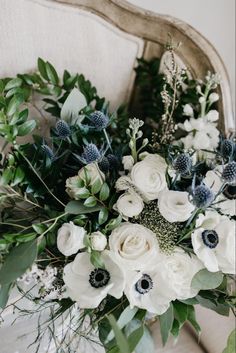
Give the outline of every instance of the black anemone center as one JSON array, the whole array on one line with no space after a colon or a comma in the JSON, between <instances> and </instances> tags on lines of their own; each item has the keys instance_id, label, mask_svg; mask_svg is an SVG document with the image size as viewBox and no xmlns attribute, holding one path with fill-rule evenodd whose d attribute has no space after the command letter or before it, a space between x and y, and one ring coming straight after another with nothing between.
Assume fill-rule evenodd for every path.
<instances>
[{"instance_id":1,"label":"black anemone center","mask_svg":"<svg viewBox=\"0 0 236 353\"><path fill-rule=\"evenodd\" d=\"M207 246L212 249L216 247L217 246L219 242L219 238L217 232L213 230L204 230L202 234L203 243Z\"/></svg>"},{"instance_id":2,"label":"black anemone center","mask_svg":"<svg viewBox=\"0 0 236 353\"><path fill-rule=\"evenodd\" d=\"M149 292L153 287L153 282L150 276L146 274L142 274L144 275L136 282L135 287L136 291L141 294L144 294Z\"/></svg>"},{"instance_id":3,"label":"black anemone center","mask_svg":"<svg viewBox=\"0 0 236 353\"><path fill-rule=\"evenodd\" d=\"M223 193L225 197L231 200L235 200L236 198L236 185L226 185L226 187L224 189Z\"/></svg>"},{"instance_id":4,"label":"black anemone center","mask_svg":"<svg viewBox=\"0 0 236 353\"><path fill-rule=\"evenodd\" d=\"M104 269L98 268L96 269L94 269L90 274L89 278L89 282L93 288L99 288L103 287L107 285L110 279L110 275L108 271Z\"/></svg>"}]
</instances>

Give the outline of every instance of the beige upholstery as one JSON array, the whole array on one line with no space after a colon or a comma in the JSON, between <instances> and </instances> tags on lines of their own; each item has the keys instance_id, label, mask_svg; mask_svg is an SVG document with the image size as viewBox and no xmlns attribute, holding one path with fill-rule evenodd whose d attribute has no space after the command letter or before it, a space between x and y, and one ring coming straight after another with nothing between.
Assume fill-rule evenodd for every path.
<instances>
[{"instance_id":1,"label":"beige upholstery","mask_svg":"<svg viewBox=\"0 0 236 353\"><path fill-rule=\"evenodd\" d=\"M181 59L191 70L193 76L204 76L207 69L219 72L222 78L222 86L221 91L223 100L219 107L221 114L221 126L228 130L234 127L231 98L227 76L223 63L211 45L194 29L180 21L167 16L160 16L141 10L136 9L121 0L0 0L0 76L12 76L19 72L26 72L36 69L36 61L39 56L52 62L61 74L65 68L73 72L81 72L97 86L99 95L104 96L111 102L111 108L115 109L120 103L131 100L131 104L135 105L135 92L132 92L134 79L134 74L133 70L137 57L149 58L162 55L163 45L166 41L168 32L172 34L175 40L183 43L181 54ZM184 329L177 346L170 342L166 348L162 349L158 326L154 325L152 329L156 344L156 353L199 353L207 351L211 353L220 353L225 345L227 336L234 324L233 320L227 320L208 311L198 308L198 318L203 327L202 346L197 344L197 340L189 329ZM32 322L28 320L27 324L20 324L9 329L8 325L0 330L0 353L25 353L27 343L30 339L21 338L19 342L14 339L24 333L27 327L31 328Z\"/></svg>"}]
</instances>

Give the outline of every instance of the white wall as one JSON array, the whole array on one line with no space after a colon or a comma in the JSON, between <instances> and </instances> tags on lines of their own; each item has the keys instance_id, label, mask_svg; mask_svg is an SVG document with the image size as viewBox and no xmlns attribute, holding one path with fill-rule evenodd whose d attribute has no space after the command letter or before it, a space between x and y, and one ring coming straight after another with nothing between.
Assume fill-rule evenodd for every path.
<instances>
[{"instance_id":1,"label":"white wall","mask_svg":"<svg viewBox=\"0 0 236 353\"><path fill-rule=\"evenodd\" d=\"M173 16L183 20L193 26L207 38L215 47L221 56L227 68L232 89L233 98L235 98L235 0L129 0L130 3L161 14L164 14Z\"/></svg>"}]
</instances>

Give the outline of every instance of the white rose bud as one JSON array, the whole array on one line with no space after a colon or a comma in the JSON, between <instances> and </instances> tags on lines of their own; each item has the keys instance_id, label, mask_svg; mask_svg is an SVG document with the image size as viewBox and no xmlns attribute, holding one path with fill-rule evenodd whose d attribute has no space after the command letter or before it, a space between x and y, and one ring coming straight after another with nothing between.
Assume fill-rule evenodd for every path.
<instances>
[{"instance_id":1,"label":"white rose bud","mask_svg":"<svg viewBox=\"0 0 236 353\"><path fill-rule=\"evenodd\" d=\"M142 199L136 192L131 189L119 197L116 204L114 205L114 209L116 209L120 214L123 218L127 220L130 216L130 218L138 216L142 211L144 207L144 204Z\"/></svg>"},{"instance_id":2,"label":"white rose bud","mask_svg":"<svg viewBox=\"0 0 236 353\"><path fill-rule=\"evenodd\" d=\"M115 186L117 191L121 191L128 190L130 187L132 183L131 179L129 178L131 177L125 176L121 176L116 182Z\"/></svg>"},{"instance_id":3,"label":"white rose bud","mask_svg":"<svg viewBox=\"0 0 236 353\"><path fill-rule=\"evenodd\" d=\"M124 156L122 159L122 162L125 170L126 170L130 171L132 168L134 164L134 160L132 156L130 155L126 155L128 156Z\"/></svg>"},{"instance_id":4,"label":"white rose bud","mask_svg":"<svg viewBox=\"0 0 236 353\"><path fill-rule=\"evenodd\" d=\"M213 103L219 100L219 95L216 93L211 93L209 97L210 104L211 103Z\"/></svg>"},{"instance_id":5,"label":"white rose bud","mask_svg":"<svg viewBox=\"0 0 236 353\"><path fill-rule=\"evenodd\" d=\"M107 239L105 235L99 231L98 231L91 233L91 241L92 249L98 251L103 251L106 247L107 243Z\"/></svg>"},{"instance_id":6,"label":"white rose bud","mask_svg":"<svg viewBox=\"0 0 236 353\"><path fill-rule=\"evenodd\" d=\"M194 114L193 109L190 104L186 104L185 106L184 104L184 107L183 111L185 116L188 116L193 117Z\"/></svg>"},{"instance_id":7,"label":"white rose bud","mask_svg":"<svg viewBox=\"0 0 236 353\"><path fill-rule=\"evenodd\" d=\"M86 230L84 228L77 226L72 222L68 223L64 223L60 229L58 230L57 237L57 245L58 249L62 254L66 256L70 256L77 253L80 249L84 248L84 238L86 234Z\"/></svg>"}]
</instances>

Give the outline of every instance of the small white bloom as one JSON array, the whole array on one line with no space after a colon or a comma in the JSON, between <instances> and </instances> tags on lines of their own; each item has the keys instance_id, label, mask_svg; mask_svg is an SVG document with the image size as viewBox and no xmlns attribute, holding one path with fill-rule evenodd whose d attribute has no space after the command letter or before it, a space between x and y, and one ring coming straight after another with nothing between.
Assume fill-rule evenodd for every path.
<instances>
[{"instance_id":1,"label":"small white bloom","mask_svg":"<svg viewBox=\"0 0 236 353\"><path fill-rule=\"evenodd\" d=\"M236 195L235 186L228 186L230 185L226 186L223 193L219 194L215 201L215 207L220 210L221 213L232 216L236 215L236 200L235 202ZM223 182L220 176L220 174L223 170L222 166L218 166L213 170L209 171L206 173L206 177L204 178L204 182L207 186L211 188L214 193L217 194L221 188L223 184Z\"/></svg>"},{"instance_id":2,"label":"small white bloom","mask_svg":"<svg viewBox=\"0 0 236 353\"><path fill-rule=\"evenodd\" d=\"M141 225L127 222L122 224L113 230L109 238L109 243L110 249L113 253L119 263L124 265L131 269L140 270L145 267L151 262L155 262L160 254L159 246L157 241L156 236L152 231Z\"/></svg>"},{"instance_id":3,"label":"small white bloom","mask_svg":"<svg viewBox=\"0 0 236 353\"><path fill-rule=\"evenodd\" d=\"M205 97L200 97L199 100L200 105L201 104L205 102Z\"/></svg>"},{"instance_id":4,"label":"small white bloom","mask_svg":"<svg viewBox=\"0 0 236 353\"><path fill-rule=\"evenodd\" d=\"M207 269L212 272L222 271L227 274L235 274L235 221L231 220L227 217L221 215L214 211L208 211L203 215L199 216L196 222L196 227L200 227L192 233L192 243L194 251L197 256L204 264Z\"/></svg>"},{"instance_id":5,"label":"small white bloom","mask_svg":"<svg viewBox=\"0 0 236 353\"><path fill-rule=\"evenodd\" d=\"M185 116L188 116L193 117L194 114L192 106L189 104L185 104L183 110Z\"/></svg>"},{"instance_id":6,"label":"small white bloom","mask_svg":"<svg viewBox=\"0 0 236 353\"><path fill-rule=\"evenodd\" d=\"M219 95L218 94L213 92L213 93L210 94L209 99L210 103L213 103L219 100Z\"/></svg>"},{"instance_id":7,"label":"small white bloom","mask_svg":"<svg viewBox=\"0 0 236 353\"><path fill-rule=\"evenodd\" d=\"M122 159L122 162L125 170L126 170L130 171L132 168L134 164L134 160L132 156L130 155L126 155L128 156L124 156Z\"/></svg>"},{"instance_id":8,"label":"small white bloom","mask_svg":"<svg viewBox=\"0 0 236 353\"><path fill-rule=\"evenodd\" d=\"M136 192L131 189L125 193L121 195L114 206L114 210L115 208L123 218L127 220L130 216L130 218L138 216L142 211L144 207L144 204L142 199Z\"/></svg>"},{"instance_id":9,"label":"small white bloom","mask_svg":"<svg viewBox=\"0 0 236 353\"><path fill-rule=\"evenodd\" d=\"M131 174L131 179L134 185L137 189L141 195L144 201L148 201L153 200L158 198L158 193L167 187L165 172L166 174L167 165L164 159L158 155L154 154L149 154L140 162L136 163L132 169Z\"/></svg>"},{"instance_id":10,"label":"small white bloom","mask_svg":"<svg viewBox=\"0 0 236 353\"><path fill-rule=\"evenodd\" d=\"M189 194L186 192L177 191L169 190L163 190L159 195L158 204L159 210L163 217L168 221L172 223L173 222L183 222L190 218L191 215L194 209L194 208L193 204L189 201Z\"/></svg>"},{"instance_id":11,"label":"small white bloom","mask_svg":"<svg viewBox=\"0 0 236 353\"><path fill-rule=\"evenodd\" d=\"M125 293L129 301L131 308L136 307L144 309L151 313L160 315L164 313L168 308L171 301L175 299L175 293L171 287L171 283L166 280L167 273L162 265L162 263L156 262L156 264L150 267L148 267L144 270L139 272L133 271L127 272L126 277L127 275L126 282Z\"/></svg>"},{"instance_id":12,"label":"small white bloom","mask_svg":"<svg viewBox=\"0 0 236 353\"><path fill-rule=\"evenodd\" d=\"M95 181L99 180L103 183L105 181L105 177L104 173L100 170L96 163L91 163L80 169L80 170L78 174L81 179L85 181L86 179L86 170L89 174L91 179L90 182L91 185L95 183Z\"/></svg>"},{"instance_id":13,"label":"small white bloom","mask_svg":"<svg viewBox=\"0 0 236 353\"><path fill-rule=\"evenodd\" d=\"M127 190L132 186L132 182L130 178L131 177L125 176L121 176L116 182L115 186L117 190L118 191L122 191Z\"/></svg>"},{"instance_id":14,"label":"small white bloom","mask_svg":"<svg viewBox=\"0 0 236 353\"><path fill-rule=\"evenodd\" d=\"M198 290L192 288L191 283L194 276L198 271L204 267L203 265L195 255L189 256L182 248L176 247L174 252L169 255L164 255L162 263L163 268L165 268L166 274L166 280L170 285L172 289L175 293L176 299L182 300L194 297L198 294Z\"/></svg>"},{"instance_id":15,"label":"small white bloom","mask_svg":"<svg viewBox=\"0 0 236 353\"><path fill-rule=\"evenodd\" d=\"M123 270L119 267L112 257L114 256L109 251L105 250L102 254L102 259L105 265L105 269L94 268L90 261L89 253L80 253L75 257L74 261L65 266L63 279L66 285L67 294L70 298L78 303L79 307L83 309L88 308L96 308L108 294L118 299L122 296L125 284L125 279Z\"/></svg>"},{"instance_id":16,"label":"small white bloom","mask_svg":"<svg viewBox=\"0 0 236 353\"><path fill-rule=\"evenodd\" d=\"M219 118L219 112L216 110L211 110L207 113L206 117L209 122L216 122Z\"/></svg>"},{"instance_id":17,"label":"small white bloom","mask_svg":"<svg viewBox=\"0 0 236 353\"><path fill-rule=\"evenodd\" d=\"M90 237L91 239L91 241L92 249L98 251L102 251L106 248L107 244L107 239L105 235L99 231L95 231L97 232L93 232Z\"/></svg>"},{"instance_id":18,"label":"small white bloom","mask_svg":"<svg viewBox=\"0 0 236 353\"><path fill-rule=\"evenodd\" d=\"M86 230L84 228L74 225L73 222L69 222L71 223L64 223L60 229L58 230L57 237L57 246L59 250L62 254L66 256L70 256L77 253L79 249L85 248L84 247L84 238L86 234Z\"/></svg>"}]
</instances>

